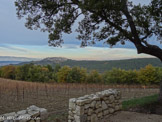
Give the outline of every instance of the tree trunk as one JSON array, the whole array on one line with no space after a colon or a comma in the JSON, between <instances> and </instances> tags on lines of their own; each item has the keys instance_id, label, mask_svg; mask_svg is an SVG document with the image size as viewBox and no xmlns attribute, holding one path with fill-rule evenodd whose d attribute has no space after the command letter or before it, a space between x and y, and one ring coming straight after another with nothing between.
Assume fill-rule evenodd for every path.
<instances>
[{"instance_id":1,"label":"tree trunk","mask_svg":"<svg viewBox=\"0 0 162 122\"><path fill-rule=\"evenodd\" d=\"M159 97L159 101L162 102L162 80L160 83L160 92Z\"/></svg>"}]
</instances>

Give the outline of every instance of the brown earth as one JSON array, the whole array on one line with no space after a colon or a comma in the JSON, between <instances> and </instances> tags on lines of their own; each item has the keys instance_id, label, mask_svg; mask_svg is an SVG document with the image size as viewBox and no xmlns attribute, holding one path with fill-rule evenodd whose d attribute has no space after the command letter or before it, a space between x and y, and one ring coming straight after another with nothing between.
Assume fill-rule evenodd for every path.
<instances>
[{"instance_id":1,"label":"brown earth","mask_svg":"<svg viewBox=\"0 0 162 122\"><path fill-rule=\"evenodd\" d=\"M126 100L134 98L137 98L150 95L156 94L160 91L159 90L157 86L146 87L148 88L135 85L130 86L124 85L109 85L89 84L58 84L54 83L50 84L40 83L35 83L20 81L16 81L4 79L0 78L0 115L2 114L25 109L31 105L35 105L39 107L42 107L47 109L49 113L49 116L48 121L51 122L66 122L67 120L68 102L69 98L74 98L93 93L107 89L112 88L118 89L121 91L122 95L122 100ZM123 122L125 121L120 121Z\"/></svg>"},{"instance_id":2,"label":"brown earth","mask_svg":"<svg viewBox=\"0 0 162 122\"><path fill-rule=\"evenodd\" d=\"M106 122L162 122L162 117L161 115L149 114L139 113L135 112L121 111L122 112L117 112L116 114L111 116L104 121Z\"/></svg>"}]
</instances>

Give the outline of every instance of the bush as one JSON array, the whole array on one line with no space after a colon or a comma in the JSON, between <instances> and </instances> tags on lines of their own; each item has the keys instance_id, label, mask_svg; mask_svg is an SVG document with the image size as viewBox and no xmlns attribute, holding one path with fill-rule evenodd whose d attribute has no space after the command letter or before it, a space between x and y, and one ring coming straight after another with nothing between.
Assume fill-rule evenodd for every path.
<instances>
[{"instance_id":1,"label":"bush","mask_svg":"<svg viewBox=\"0 0 162 122\"><path fill-rule=\"evenodd\" d=\"M86 81L86 79L87 75L86 77L87 72L86 69L77 67L73 67L69 73L68 72L67 81L69 83L82 83Z\"/></svg>"},{"instance_id":2,"label":"bush","mask_svg":"<svg viewBox=\"0 0 162 122\"><path fill-rule=\"evenodd\" d=\"M104 82L110 84L115 84L113 83L117 84L121 84L123 82L123 78L125 71L120 69L114 68L110 71L108 71L104 74L103 78L104 76Z\"/></svg>"},{"instance_id":3,"label":"bush","mask_svg":"<svg viewBox=\"0 0 162 122\"><path fill-rule=\"evenodd\" d=\"M88 74L87 79L87 83L102 83L102 78L100 74L95 70L93 70Z\"/></svg>"},{"instance_id":4,"label":"bush","mask_svg":"<svg viewBox=\"0 0 162 122\"><path fill-rule=\"evenodd\" d=\"M148 65L144 68L142 68L138 71L134 70L126 70L114 68L111 70L101 74L99 73L95 70L90 71L90 73L87 73L87 70L84 68L76 67L70 68L69 66L65 66L61 67L60 65L56 65L54 69L53 67L49 65L45 66L36 65L32 64L24 64L26 65L19 66L15 66L11 65L7 66L4 66L0 68L0 77L12 79L28 81L45 82L53 82L72 83L104 83L102 82L109 84L139 84L146 85L155 84L159 84L162 79L162 68L158 67L153 67L152 65Z\"/></svg>"},{"instance_id":5,"label":"bush","mask_svg":"<svg viewBox=\"0 0 162 122\"><path fill-rule=\"evenodd\" d=\"M70 71L71 73L71 68L68 66L64 66L60 69L59 70L57 73L57 78L58 82L65 83L69 82L68 81L68 76Z\"/></svg>"},{"instance_id":6,"label":"bush","mask_svg":"<svg viewBox=\"0 0 162 122\"><path fill-rule=\"evenodd\" d=\"M137 78L139 83L142 84L146 85L155 84L159 83L160 79L159 78L159 74L157 69L151 65L147 65L145 68L141 68L138 72L138 77Z\"/></svg>"},{"instance_id":7,"label":"bush","mask_svg":"<svg viewBox=\"0 0 162 122\"><path fill-rule=\"evenodd\" d=\"M15 79L15 75L16 67L11 65L7 65L9 66L5 66L1 68L1 77L5 78L14 79Z\"/></svg>"}]
</instances>

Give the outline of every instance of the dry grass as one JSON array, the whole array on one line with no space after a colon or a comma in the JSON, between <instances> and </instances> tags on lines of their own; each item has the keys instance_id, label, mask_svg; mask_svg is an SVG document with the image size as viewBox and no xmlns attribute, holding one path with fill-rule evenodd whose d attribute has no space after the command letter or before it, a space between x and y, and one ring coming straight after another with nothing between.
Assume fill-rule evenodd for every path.
<instances>
[{"instance_id":1,"label":"dry grass","mask_svg":"<svg viewBox=\"0 0 162 122\"><path fill-rule=\"evenodd\" d=\"M83 95L92 93L106 89L113 88L119 89L122 93L122 98L123 100L128 99L141 97L158 93L159 92L158 87L159 86L146 87L135 85L130 86L124 85L109 85L89 84L61 84L53 83L51 84L35 83L20 81L16 81L5 79L0 78L0 114L2 114L14 111L22 110L31 105L36 105L39 107L47 108L50 114L49 121L65 121L67 116L68 102L69 98L71 98L78 97ZM62 118L62 120L57 120L57 118Z\"/></svg>"}]
</instances>

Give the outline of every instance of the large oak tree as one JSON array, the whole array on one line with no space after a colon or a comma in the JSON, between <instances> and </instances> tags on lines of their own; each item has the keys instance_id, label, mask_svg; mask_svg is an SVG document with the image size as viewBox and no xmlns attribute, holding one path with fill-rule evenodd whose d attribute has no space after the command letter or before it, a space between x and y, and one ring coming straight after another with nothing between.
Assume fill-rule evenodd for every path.
<instances>
[{"instance_id":1,"label":"large oak tree","mask_svg":"<svg viewBox=\"0 0 162 122\"><path fill-rule=\"evenodd\" d=\"M94 44L98 41L103 41L103 42L112 46L116 45L119 42L124 45L126 41L133 43L137 50L138 54L145 53L154 56L158 58L162 61L162 49L157 45L153 45L154 42L150 40L153 36L157 38L157 41L160 41L159 46L162 42L162 11L161 13L162 7L162 0L152 0L149 5L134 5L131 1L125 0L16 0L15 4L17 10L17 14L19 18L26 17L26 22L25 26L30 29L40 29L43 31L49 31L49 45L54 46L60 46L64 42L61 36L65 33L69 34L72 33L72 28L75 22L78 22L78 27L76 30L78 33L78 37L77 35L78 40L81 40L81 46L86 46L89 44ZM161 85L160 99L162 100L162 87Z\"/></svg>"}]
</instances>

